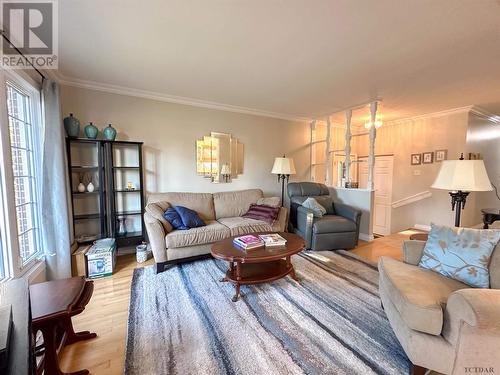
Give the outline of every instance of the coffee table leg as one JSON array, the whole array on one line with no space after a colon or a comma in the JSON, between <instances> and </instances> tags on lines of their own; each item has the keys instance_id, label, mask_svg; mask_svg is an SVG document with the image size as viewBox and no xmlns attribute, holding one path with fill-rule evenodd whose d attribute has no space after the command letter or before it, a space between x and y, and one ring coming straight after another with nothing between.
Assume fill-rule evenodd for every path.
<instances>
[{"instance_id":1,"label":"coffee table leg","mask_svg":"<svg viewBox=\"0 0 500 375\"><path fill-rule=\"evenodd\" d=\"M289 256L286 257L286 262L287 268L291 268L290 275L295 281L298 281L298 279L297 279L293 265L291 263L291 257Z\"/></svg>"},{"instance_id":2,"label":"coffee table leg","mask_svg":"<svg viewBox=\"0 0 500 375\"><path fill-rule=\"evenodd\" d=\"M238 301L240 294L240 285L239 281L241 280L241 264L240 262L236 262L236 279L237 281L235 285L235 294L231 301L235 302Z\"/></svg>"},{"instance_id":3,"label":"coffee table leg","mask_svg":"<svg viewBox=\"0 0 500 375\"><path fill-rule=\"evenodd\" d=\"M229 262L229 271L232 272L233 272L234 266L233 262ZM226 274L221 280L220 278L220 282L227 282L228 280L226 276Z\"/></svg>"}]
</instances>

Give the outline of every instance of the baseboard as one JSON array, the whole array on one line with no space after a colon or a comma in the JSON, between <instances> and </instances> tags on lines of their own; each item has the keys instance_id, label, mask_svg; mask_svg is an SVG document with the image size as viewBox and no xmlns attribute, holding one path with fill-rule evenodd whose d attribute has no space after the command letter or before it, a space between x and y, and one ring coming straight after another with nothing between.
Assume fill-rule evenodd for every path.
<instances>
[{"instance_id":1,"label":"baseboard","mask_svg":"<svg viewBox=\"0 0 500 375\"><path fill-rule=\"evenodd\" d=\"M424 231L428 231L428 233L431 229L432 228L428 225L420 224L415 224L414 227L416 229L422 230Z\"/></svg>"},{"instance_id":2,"label":"baseboard","mask_svg":"<svg viewBox=\"0 0 500 375\"><path fill-rule=\"evenodd\" d=\"M374 240L374 236L372 235L367 234L363 233L360 233L359 235L359 239L363 240L364 241L370 242Z\"/></svg>"}]
</instances>

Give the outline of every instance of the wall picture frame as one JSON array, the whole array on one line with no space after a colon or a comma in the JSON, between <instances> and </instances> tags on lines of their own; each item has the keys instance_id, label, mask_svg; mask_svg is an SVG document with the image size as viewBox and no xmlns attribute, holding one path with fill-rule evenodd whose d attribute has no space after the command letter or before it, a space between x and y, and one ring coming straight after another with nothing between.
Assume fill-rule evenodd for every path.
<instances>
[{"instance_id":1,"label":"wall picture frame","mask_svg":"<svg viewBox=\"0 0 500 375\"><path fill-rule=\"evenodd\" d=\"M432 164L434 160L434 153L432 152L424 152L422 155L422 163L425 164Z\"/></svg>"},{"instance_id":2,"label":"wall picture frame","mask_svg":"<svg viewBox=\"0 0 500 375\"><path fill-rule=\"evenodd\" d=\"M435 153L435 162L441 162L445 160L447 160L447 150L445 149L441 150L436 150Z\"/></svg>"},{"instance_id":3,"label":"wall picture frame","mask_svg":"<svg viewBox=\"0 0 500 375\"><path fill-rule=\"evenodd\" d=\"M411 154L411 165L420 165L422 161L422 154L418 153L419 154Z\"/></svg>"}]
</instances>

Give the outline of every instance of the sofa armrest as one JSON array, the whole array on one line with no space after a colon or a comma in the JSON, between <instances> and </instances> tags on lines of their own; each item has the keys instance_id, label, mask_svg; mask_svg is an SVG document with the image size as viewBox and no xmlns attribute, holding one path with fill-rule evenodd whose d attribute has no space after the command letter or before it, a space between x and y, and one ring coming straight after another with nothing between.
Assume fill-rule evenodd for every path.
<instances>
[{"instance_id":1,"label":"sofa armrest","mask_svg":"<svg viewBox=\"0 0 500 375\"><path fill-rule=\"evenodd\" d=\"M272 226L273 230L281 232L285 232L287 227L288 217L288 209L284 207L281 207L279 212L278 217Z\"/></svg>"},{"instance_id":2,"label":"sofa armrest","mask_svg":"<svg viewBox=\"0 0 500 375\"><path fill-rule=\"evenodd\" d=\"M168 260L167 253L165 237L166 235L165 230L161 222L152 216L150 213L146 212L144 215L144 220L146 229L153 253L154 258L156 263L164 262Z\"/></svg>"},{"instance_id":3,"label":"sofa armrest","mask_svg":"<svg viewBox=\"0 0 500 375\"><path fill-rule=\"evenodd\" d=\"M310 249L312 241L312 233L313 221L314 215L312 210L303 206L299 206L297 209L297 229L303 234L306 245L306 249Z\"/></svg>"},{"instance_id":4,"label":"sofa armrest","mask_svg":"<svg viewBox=\"0 0 500 375\"><path fill-rule=\"evenodd\" d=\"M444 318L444 323L442 335L447 341L455 347L456 357L454 370L458 370L478 364L484 367L498 367L500 363L500 322L500 289L487 289L471 288L456 291L450 294L447 301Z\"/></svg>"},{"instance_id":5,"label":"sofa armrest","mask_svg":"<svg viewBox=\"0 0 500 375\"><path fill-rule=\"evenodd\" d=\"M408 240L403 242L403 261L408 264L418 265L421 259L425 245L426 241Z\"/></svg>"},{"instance_id":6,"label":"sofa armrest","mask_svg":"<svg viewBox=\"0 0 500 375\"><path fill-rule=\"evenodd\" d=\"M356 224L359 228L359 224L361 216L361 211L351 206L341 203L334 202L334 207L335 213L339 216L341 216L350 220L356 223Z\"/></svg>"}]
</instances>

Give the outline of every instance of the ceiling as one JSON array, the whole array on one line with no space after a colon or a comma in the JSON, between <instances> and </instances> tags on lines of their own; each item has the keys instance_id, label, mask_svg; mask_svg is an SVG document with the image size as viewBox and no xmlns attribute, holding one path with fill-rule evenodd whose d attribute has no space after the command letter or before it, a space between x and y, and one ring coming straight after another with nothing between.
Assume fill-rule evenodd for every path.
<instances>
[{"instance_id":1,"label":"ceiling","mask_svg":"<svg viewBox=\"0 0 500 375\"><path fill-rule=\"evenodd\" d=\"M59 2L59 75L65 83L95 85L150 93L160 97L215 103L255 110L283 117L318 118L377 98L383 101L383 115L387 120L418 115L475 104L500 115L500 0L262 0L149 0L73 0Z\"/></svg>"}]
</instances>

